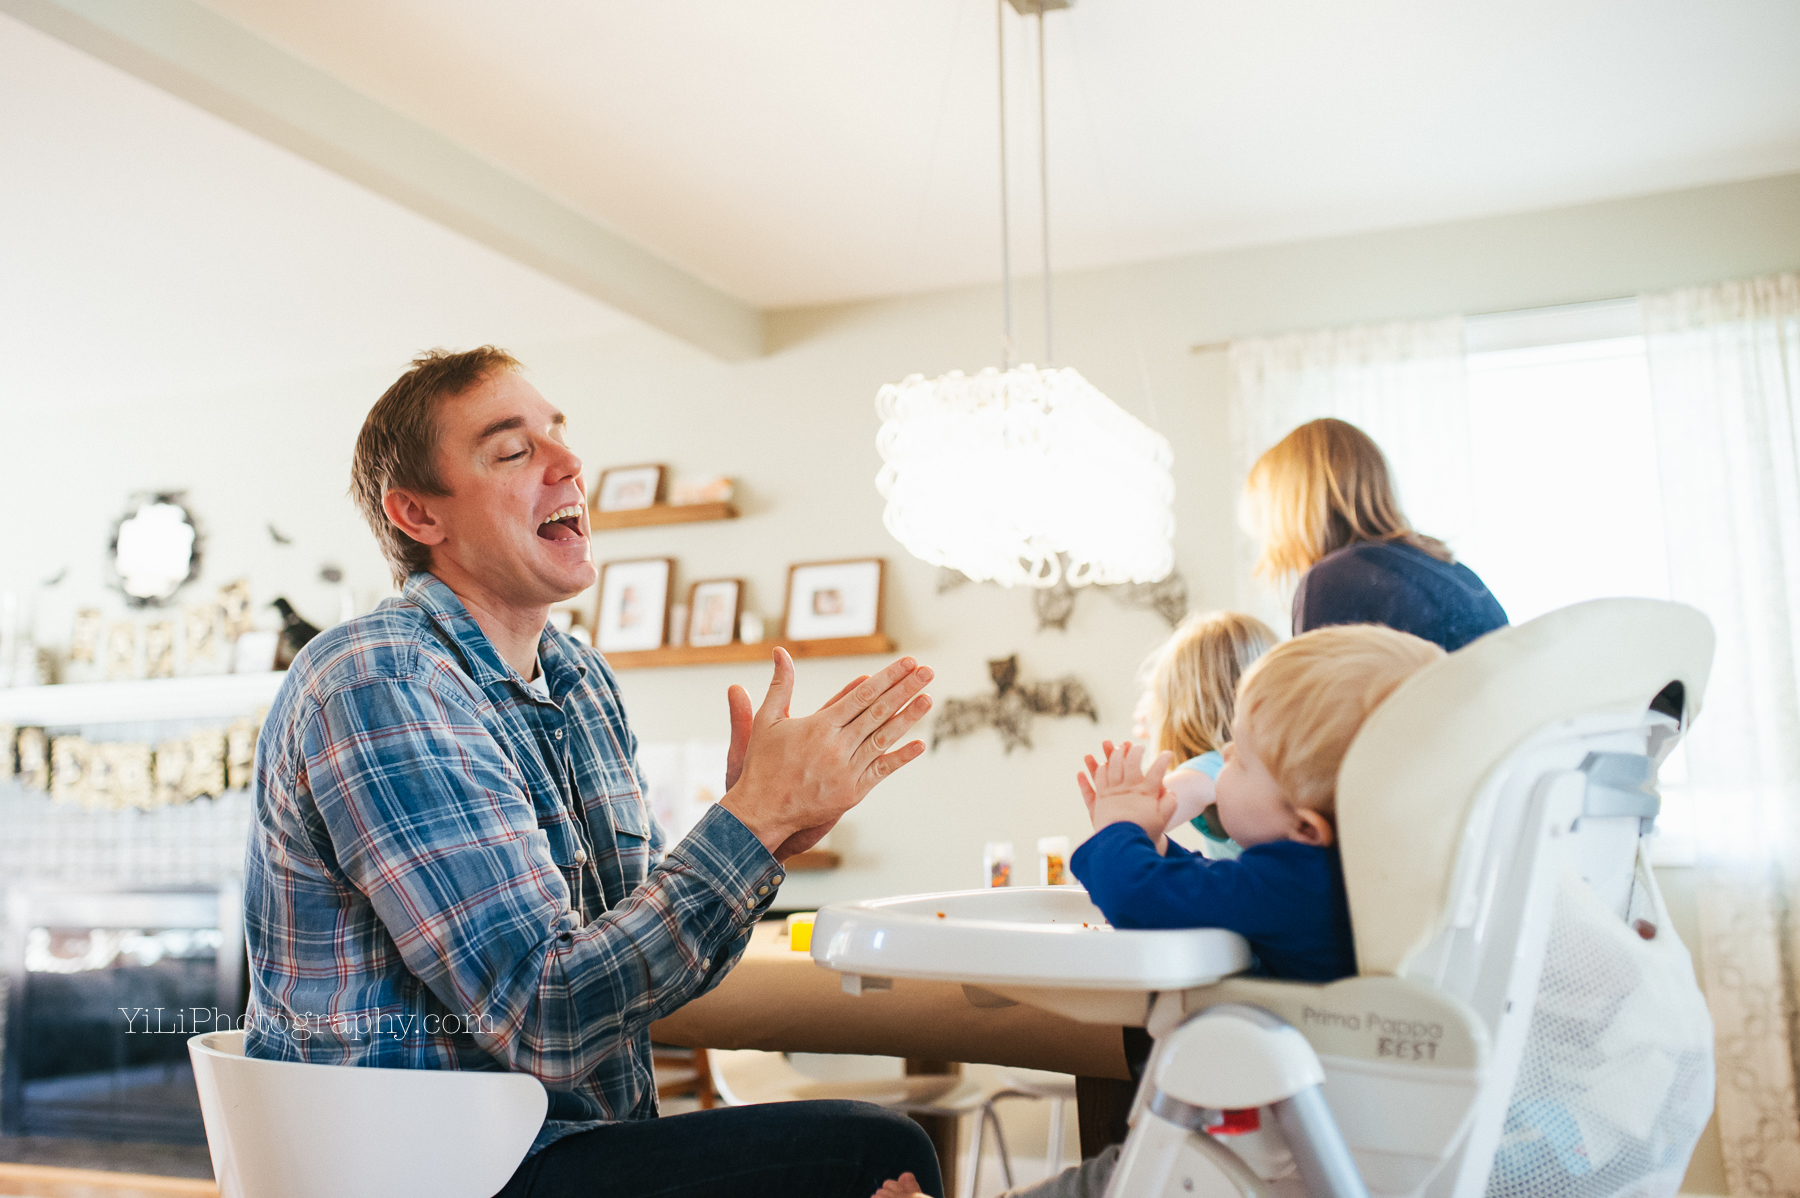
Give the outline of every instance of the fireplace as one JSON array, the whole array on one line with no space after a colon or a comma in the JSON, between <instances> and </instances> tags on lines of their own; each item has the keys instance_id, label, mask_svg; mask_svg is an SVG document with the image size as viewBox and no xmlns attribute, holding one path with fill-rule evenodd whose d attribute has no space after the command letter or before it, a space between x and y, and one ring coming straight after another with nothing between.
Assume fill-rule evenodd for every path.
<instances>
[{"instance_id":1,"label":"fireplace","mask_svg":"<svg viewBox=\"0 0 1800 1198\"><path fill-rule=\"evenodd\" d=\"M3 1055L0 1059L0 1130L7 1134L204 1143L204 1132L185 1042L191 1034L236 1026L244 1006L245 966L239 886L234 881L219 887L109 888L60 885L16 886L7 891L7 995Z\"/></svg>"}]
</instances>

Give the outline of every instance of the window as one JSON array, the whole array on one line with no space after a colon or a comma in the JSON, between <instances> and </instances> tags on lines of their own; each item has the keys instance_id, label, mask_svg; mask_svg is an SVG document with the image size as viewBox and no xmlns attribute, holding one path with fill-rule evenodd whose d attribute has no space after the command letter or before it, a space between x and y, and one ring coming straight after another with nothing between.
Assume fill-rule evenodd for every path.
<instances>
[{"instance_id":1,"label":"window","mask_svg":"<svg viewBox=\"0 0 1800 1198\"><path fill-rule=\"evenodd\" d=\"M1636 301L1475 318L1468 322L1467 376L1473 475L1468 525L1452 548L1489 585L1515 624L1582 600L1618 596L1669 597L1669 578L1647 354ZM1690 811L1684 795L1685 769L1678 750L1663 769L1664 810L1655 854L1661 864L1691 860Z\"/></svg>"}]
</instances>

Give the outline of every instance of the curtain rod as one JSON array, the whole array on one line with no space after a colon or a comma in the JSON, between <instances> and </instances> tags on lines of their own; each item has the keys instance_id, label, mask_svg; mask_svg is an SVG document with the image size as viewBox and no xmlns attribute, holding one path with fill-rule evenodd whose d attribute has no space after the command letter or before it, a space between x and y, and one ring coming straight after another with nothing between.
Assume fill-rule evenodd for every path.
<instances>
[{"instance_id":1,"label":"curtain rod","mask_svg":"<svg viewBox=\"0 0 1800 1198\"><path fill-rule=\"evenodd\" d=\"M1464 319L1473 320L1498 317L1532 315L1638 300L1638 295L1622 295L1591 300L1527 308L1497 310L1467 314ZM1218 352L1229 349L1232 339L1193 344L1189 349L1190 354L1202 354Z\"/></svg>"}]
</instances>

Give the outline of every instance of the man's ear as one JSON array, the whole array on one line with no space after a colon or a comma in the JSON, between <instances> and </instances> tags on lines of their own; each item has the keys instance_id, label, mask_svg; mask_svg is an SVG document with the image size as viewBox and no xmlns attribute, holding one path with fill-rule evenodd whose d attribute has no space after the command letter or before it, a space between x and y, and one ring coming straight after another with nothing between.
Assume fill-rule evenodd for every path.
<instances>
[{"instance_id":1,"label":"man's ear","mask_svg":"<svg viewBox=\"0 0 1800 1198\"><path fill-rule=\"evenodd\" d=\"M385 493L382 500L384 511L392 523L413 540L427 546L441 544L446 538L446 532L435 516L420 498L408 490L396 489Z\"/></svg>"},{"instance_id":2,"label":"man's ear","mask_svg":"<svg viewBox=\"0 0 1800 1198\"><path fill-rule=\"evenodd\" d=\"M1305 808L1300 808L1295 811L1296 824L1289 838L1297 842L1317 847L1329 847L1335 842L1335 831L1329 818L1319 812Z\"/></svg>"}]
</instances>

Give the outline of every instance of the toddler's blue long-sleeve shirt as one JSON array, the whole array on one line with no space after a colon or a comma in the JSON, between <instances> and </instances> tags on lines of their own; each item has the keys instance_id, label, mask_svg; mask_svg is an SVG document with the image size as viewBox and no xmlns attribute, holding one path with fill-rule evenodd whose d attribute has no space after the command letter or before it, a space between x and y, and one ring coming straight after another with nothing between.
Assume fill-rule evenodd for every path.
<instances>
[{"instance_id":1,"label":"toddler's blue long-sleeve shirt","mask_svg":"<svg viewBox=\"0 0 1800 1198\"><path fill-rule=\"evenodd\" d=\"M1119 822L1100 829L1074 852L1070 867L1112 925L1123 929L1224 928L1245 936L1266 975L1278 978L1322 982L1356 974L1355 951L1338 850L1282 841L1246 848L1236 860L1208 860L1170 841L1166 856L1157 854L1153 841L1135 823Z\"/></svg>"}]
</instances>

